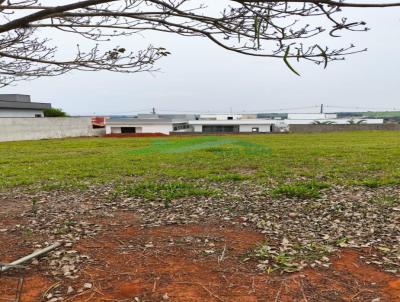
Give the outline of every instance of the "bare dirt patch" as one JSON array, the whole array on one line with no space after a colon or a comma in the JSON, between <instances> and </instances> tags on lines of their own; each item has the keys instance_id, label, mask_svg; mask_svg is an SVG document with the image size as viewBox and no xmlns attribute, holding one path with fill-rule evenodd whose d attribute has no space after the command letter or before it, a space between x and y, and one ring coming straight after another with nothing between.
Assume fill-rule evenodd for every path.
<instances>
[{"instance_id":1,"label":"bare dirt patch","mask_svg":"<svg viewBox=\"0 0 400 302\"><path fill-rule=\"evenodd\" d=\"M42 296L52 285L57 284L56 291L62 292L64 300L77 302L90 301L183 301L187 302L218 301L379 301L400 301L400 282L392 275L381 271L376 267L362 263L359 259L360 253L353 250L346 250L332 257L332 267L328 269L307 269L295 274L268 274L258 271L256 262L243 260L247 252L265 239L263 235L251 229L215 223L202 225L168 226L145 228L139 227L137 218L129 213L120 213L110 222L106 231L101 235L80 241L75 248L81 253L90 256L91 262L83 265L80 277L73 280L59 280L51 278L39 267L34 266L26 272L21 302L42 301ZM2 301L13 301L18 283L18 275L10 273L0 278L0 295ZM66 295L69 286L75 290Z\"/></svg>"},{"instance_id":2,"label":"bare dirt patch","mask_svg":"<svg viewBox=\"0 0 400 302\"><path fill-rule=\"evenodd\" d=\"M24 279L20 302L45 302L136 301L194 301L198 302L209 301L304 301L358 301L385 302L400 301L400 280L395 273L386 272L380 264L368 264L381 256L373 246L363 248L344 241L332 254L327 254L329 267L317 266L313 269L308 266L297 273L285 273L278 270L268 273L260 269L260 261L249 256L257 246L267 241L281 249L287 245L281 237L294 239L305 234L320 234L309 225L314 220L323 226L325 221L319 221L321 207L327 204L342 205L353 202L350 193L337 193L337 201L326 198L317 203L318 207L310 209L317 201L282 200L275 201L256 194L246 196L240 199L204 199L190 198L174 201L170 208L165 208L163 203L132 199L116 200L110 191L104 191L101 196L97 187L85 193L39 193L34 196L9 192L1 198L0 223L0 253L0 262L9 262L60 239L65 243L63 247L32 263L27 263L25 270L12 270L0 275L0 301L15 301L19 280ZM384 202L384 208L370 206L362 195L358 195L354 202L366 209L364 220L357 220L353 217L343 218L346 213L364 213L362 208L347 208L331 211L342 220L343 231L349 232L356 230L356 226L366 227L366 218L379 212L385 221L378 217L367 221L376 228L374 233L354 236L355 240L374 237L379 242L385 241L394 246L395 238L390 234L397 234L396 215ZM272 225L258 224L263 221L272 222ZM32 200L38 200L33 209Z\"/></svg>"}]
</instances>

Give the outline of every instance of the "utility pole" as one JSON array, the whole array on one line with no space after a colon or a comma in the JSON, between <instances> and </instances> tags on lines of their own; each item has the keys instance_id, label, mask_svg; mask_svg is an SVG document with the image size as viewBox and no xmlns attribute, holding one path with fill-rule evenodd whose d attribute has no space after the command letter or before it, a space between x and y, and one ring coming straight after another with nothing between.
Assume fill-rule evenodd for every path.
<instances>
[{"instance_id":1,"label":"utility pole","mask_svg":"<svg viewBox=\"0 0 400 302\"><path fill-rule=\"evenodd\" d=\"M156 113L154 106L152 109L152 114L155 115Z\"/></svg>"},{"instance_id":2,"label":"utility pole","mask_svg":"<svg viewBox=\"0 0 400 302\"><path fill-rule=\"evenodd\" d=\"M324 106L325 105L321 104L320 111L321 115L322 114L324 113Z\"/></svg>"}]
</instances>

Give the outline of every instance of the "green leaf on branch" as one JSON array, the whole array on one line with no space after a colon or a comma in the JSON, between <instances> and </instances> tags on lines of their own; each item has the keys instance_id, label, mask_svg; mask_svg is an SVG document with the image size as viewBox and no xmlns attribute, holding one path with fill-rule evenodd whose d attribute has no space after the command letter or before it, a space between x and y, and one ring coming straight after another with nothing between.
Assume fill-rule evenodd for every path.
<instances>
[{"instance_id":1,"label":"green leaf on branch","mask_svg":"<svg viewBox=\"0 0 400 302\"><path fill-rule=\"evenodd\" d=\"M301 75L290 65L290 64L288 60L288 58L290 50L290 46L288 46L285 52L285 54L283 58L284 61L288 68L294 73L299 76Z\"/></svg>"}]
</instances>

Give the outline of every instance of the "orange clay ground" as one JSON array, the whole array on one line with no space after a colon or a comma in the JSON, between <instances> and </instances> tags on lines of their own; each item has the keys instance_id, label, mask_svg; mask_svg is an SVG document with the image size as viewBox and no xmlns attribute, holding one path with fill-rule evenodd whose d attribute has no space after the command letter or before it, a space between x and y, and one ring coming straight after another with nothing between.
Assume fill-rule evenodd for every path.
<instances>
[{"instance_id":1,"label":"orange clay ground","mask_svg":"<svg viewBox=\"0 0 400 302\"><path fill-rule=\"evenodd\" d=\"M59 282L48 275L44 266L30 264L31 269L25 272L20 302L30 302L49 301L42 295L55 287L62 291L67 291L68 285L77 288L85 283L91 283L92 287L80 293L76 291L72 294L66 295L63 301L86 302L93 301L182 301L186 302L225 301L249 302L256 301L319 301L356 301L393 302L400 301L400 280L390 274L382 272L376 267L364 264L359 259L360 253L353 250L343 250L332 258L333 266L328 269L308 269L292 274L282 274L275 272L268 274L259 272L254 262L244 260L248 251L264 240L264 236L251 229L224 225L224 223L180 226L167 226L151 228L141 228L137 219L133 214L121 212L110 221L101 221L108 226L102 234L79 242L75 247L78 251L91 257L91 261L83 265L78 279ZM23 273L9 272L0 276L0 301L15 301L18 283ZM18 255L22 256L31 252L14 237L0 233L0 255L4 255L18 249ZM207 253L211 246L214 253Z\"/></svg>"}]
</instances>

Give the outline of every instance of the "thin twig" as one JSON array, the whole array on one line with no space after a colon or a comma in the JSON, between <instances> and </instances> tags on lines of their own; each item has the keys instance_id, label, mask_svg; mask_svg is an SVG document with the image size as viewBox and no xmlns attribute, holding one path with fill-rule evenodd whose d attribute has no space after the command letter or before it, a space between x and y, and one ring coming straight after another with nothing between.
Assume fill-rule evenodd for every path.
<instances>
[{"instance_id":1,"label":"thin twig","mask_svg":"<svg viewBox=\"0 0 400 302\"><path fill-rule=\"evenodd\" d=\"M218 257L218 264L219 264L223 261L225 256L226 248L227 247L225 243L224 248L221 255Z\"/></svg>"},{"instance_id":2,"label":"thin twig","mask_svg":"<svg viewBox=\"0 0 400 302\"><path fill-rule=\"evenodd\" d=\"M280 295L284 281L282 281L278 290L277 294L275 298L275 302L278 302L279 300Z\"/></svg>"},{"instance_id":3,"label":"thin twig","mask_svg":"<svg viewBox=\"0 0 400 302\"><path fill-rule=\"evenodd\" d=\"M24 280L23 276L22 278L19 279L19 281L17 289L16 297L15 302L20 302L21 297L22 293L23 286Z\"/></svg>"},{"instance_id":4,"label":"thin twig","mask_svg":"<svg viewBox=\"0 0 400 302\"><path fill-rule=\"evenodd\" d=\"M62 282L57 282L55 283L48 288L42 295L43 300L45 297L46 299L47 294L53 289L57 288L61 283Z\"/></svg>"},{"instance_id":5,"label":"thin twig","mask_svg":"<svg viewBox=\"0 0 400 302\"><path fill-rule=\"evenodd\" d=\"M91 291L93 294L93 289L91 290L87 290L77 294L76 295L69 298L63 301L66 302L72 301L76 298L83 295L89 294Z\"/></svg>"},{"instance_id":6,"label":"thin twig","mask_svg":"<svg viewBox=\"0 0 400 302\"><path fill-rule=\"evenodd\" d=\"M303 296L304 302L308 302L308 300L305 294L304 289L302 282L301 278L300 280L299 278L298 283L300 288Z\"/></svg>"},{"instance_id":7,"label":"thin twig","mask_svg":"<svg viewBox=\"0 0 400 302\"><path fill-rule=\"evenodd\" d=\"M255 293L256 292L255 287L255 279L256 278L252 277L252 291L250 292Z\"/></svg>"},{"instance_id":8,"label":"thin twig","mask_svg":"<svg viewBox=\"0 0 400 302\"><path fill-rule=\"evenodd\" d=\"M210 290L202 284L200 283L194 282L196 283L190 282L177 282L175 283L182 284L197 285L201 287L206 291L208 292L210 296L215 298L216 299L221 302L224 302L224 300L220 298L220 297L216 295Z\"/></svg>"},{"instance_id":9,"label":"thin twig","mask_svg":"<svg viewBox=\"0 0 400 302\"><path fill-rule=\"evenodd\" d=\"M152 291L154 294L155 290L156 292L157 282L160 278L161 277L156 277L154 280L154 282Z\"/></svg>"}]
</instances>

